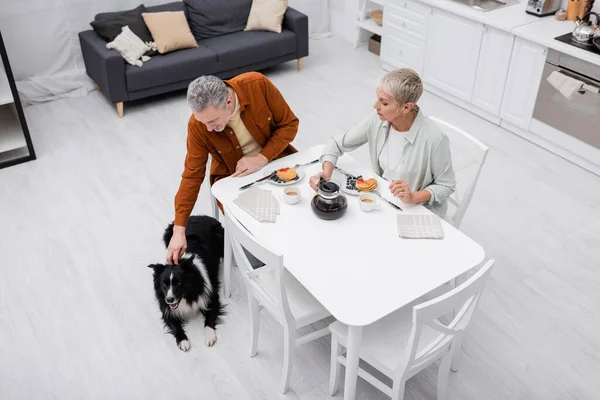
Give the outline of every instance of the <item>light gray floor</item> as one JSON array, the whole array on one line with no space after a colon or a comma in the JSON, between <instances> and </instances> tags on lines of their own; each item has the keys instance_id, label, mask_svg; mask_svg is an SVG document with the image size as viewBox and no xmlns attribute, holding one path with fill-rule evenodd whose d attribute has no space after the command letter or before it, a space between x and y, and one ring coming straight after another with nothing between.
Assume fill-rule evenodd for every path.
<instances>
[{"instance_id":1,"label":"light gray floor","mask_svg":"<svg viewBox=\"0 0 600 400\"><path fill-rule=\"evenodd\" d=\"M288 396L277 394L282 353L281 330L272 319L264 315L258 357L248 358L249 321L245 296L237 269L227 322L218 329L218 344L212 349L202 344L202 321L196 320L187 327L193 348L189 353L180 352L171 336L164 334L152 293L150 263L164 260L161 232L172 219L173 198L182 169L188 113L184 92L125 105L125 119L117 119L116 109L97 91L84 98L62 100L25 109L39 160L0 171L0 399L327 399L329 339L305 345L298 355ZM600 178L427 93L420 103L426 114L436 115L468 131L492 148L478 188L462 226L497 262L481 306L465 339L462 369L450 378L451 399L477 400L492 399L600 399L600 270L600 202ZM300 149L326 141L327 137L349 128L370 112L377 77L382 73L377 57L335 38L311 42L311 56L304 60L304 70L298 73L295 62L266 71L302 121L296 144ZM434 399L437 368L431 367L408 382L406 399ZM358 381L359 399L387 398L363 381ZM205 187L194 212L207 213L210 209ZM364 160L367 153L358 151L358 158Z\"/></svg>"}]
</instances>

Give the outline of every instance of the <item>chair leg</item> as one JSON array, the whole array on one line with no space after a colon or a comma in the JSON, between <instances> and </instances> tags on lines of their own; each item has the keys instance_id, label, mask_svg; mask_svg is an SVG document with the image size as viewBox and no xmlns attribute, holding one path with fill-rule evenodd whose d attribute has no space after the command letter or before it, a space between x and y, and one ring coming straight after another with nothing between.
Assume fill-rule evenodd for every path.
<instances>
[{"instance_id":1,"label":"chair leg","mask_svg":"<svg viewBox=\"0 0 600 400\"><path fill-rule=\"evenodd\" d=\"M123 118L124 114L123 106L123 102L120 102L116 103L117 110L119 118Z\"/></svg>"},{"instance_id":2,"label":"chair leg","mask_svg":"<svg viewBox=\"0 0 600 400\"><path fill-rule=\"evenodd\" d=\"M462 357L462 338L460 338L455 341L456 342L452 345L454 348L451 352L450 356L451 360L451 368L452 372L458 372L460 365Z\"/></svg>"},{"instance_id":3,"label":"chair leg","mask_svg":"<svg viewBox=\"0 0 600 400\"><path fill-rule=\"evenodd\" d=\"M211 198L213 206L213 216L216 220L220 220L220 210L218 206L215 198L211 195Z\"/></svg>"},{"instance_id":4,"label":"chair leg","mask_svg":"<svg viewBox=\"0 0 600 400\"><path fill-rule=\"evenodd\" d=\"M404 397L405 388L405 384L406 382L404 378L401 379L393 382L392 393L392 400L402 400Z\"/></svg>"},{"instance_id":5,"label":"chair leg","mask_svg":"<svg viewBox=\"0 0 600 400\"><path fill-rule=\"evenodd\" d=\"M254 296L249 292L249 300L251 316L252 324L251 348L250 353L250 357L256 356L257 352L257 346L259 334L260 320L259 306L258 302Z\"/></svg>"},{"instance_id":6,"label":"chair leg","mask_svg":"<svg viewBox=\"0 0 600 400\"><path fill-rule=\"evenodd\" d=\"M230 237L225 230L224 257L223 263L224 267L224 271L223 290L225 298L229 298L231 294L231 271L233 260L233 251Z\"/></svg>"},{"instance_id":7,"label":"chair leg","mask_svg":"<svg viewBox=\"0 0 600 400\"><path fill-rule=\"evenodd\" d=\"M439 367L438 371L437 394L437 400L445 400L447 397L447 389L450 370L453 358L452 356L452 352L449 352L442 358Z\"/></svg>"},{"instance_id":8,"label":"chair leg","mask_svg":"<svg viewBox=\"0 0 600 400\"><path fill-rule=\"evenodd\" d=\"M302 58L301 58L297 59L298 72L299 71L303 70L302 69Z\"/></svg>"},{"instance_id":9,"label":"chair leg","mask_svg":"<svg viewBox=\"0 0 600 400\"><path fill-rule=\"evenodd\" d=\"M329 392L330 396L334 396L339 389L341 364L339 363L338 358L341 354L341 346L336 336L332 334L331 343L331 352L330 369L330 373Z\"/></svg>"},{"instance_id":10,"label":"chair leg","mask_svg":"<svg viewBox=\"0 0 600 400\"><path fill-rule=\"evenodd\" d=\"M289 387L289 382L292 368L295 357L295 332L290 332L289 328L285 327L284 330L284 351L283 368L281 386L281 392L285 394Z\"/></svg>"}]
</instances>

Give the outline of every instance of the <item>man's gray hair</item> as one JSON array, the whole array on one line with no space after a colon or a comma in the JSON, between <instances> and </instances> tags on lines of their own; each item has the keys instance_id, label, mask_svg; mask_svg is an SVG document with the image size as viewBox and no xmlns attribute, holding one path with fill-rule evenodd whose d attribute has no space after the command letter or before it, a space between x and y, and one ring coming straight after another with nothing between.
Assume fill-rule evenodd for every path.
<instances>
[{"instance_id":1,"label":"man's gray hair","mask_svg":"<svg viewBox=\"0 0 600 400\"><path fill-rule=\"evenodd\" d=\"M198 78L191 82L188 88L187 95L187 101L190 108L194 111L200 111L211 105L217 108L221 108L225 107L226 101L229 93L225 84L222 80L214 76L206 75Z\"/></svg>"},{"instance_id":2,"label":"man's gray hair","mask_svg":"<svg viewBox=\"0 0 600 400\"><path fill-rule=\"evenodd\" d=\"M399 108L410 102L415 104L414 110L418 111L416 104L423 92L423 85L418 73L411 69L407 68L401 68L387 73L378 79L378 88L382 90L387 94L393 97L397 101Z\"/></svg>"}]
</instances>

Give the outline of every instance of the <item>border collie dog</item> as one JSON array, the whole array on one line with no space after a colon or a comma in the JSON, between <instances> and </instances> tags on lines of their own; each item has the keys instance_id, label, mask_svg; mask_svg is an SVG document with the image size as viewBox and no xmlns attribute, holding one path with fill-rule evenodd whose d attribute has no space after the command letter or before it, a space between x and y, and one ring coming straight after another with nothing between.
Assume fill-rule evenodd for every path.
<instances>
[{"instance_id":1,"label":"border collie dog","mask_svg":"<svg viewBox=\"0 0 600 400\"><path fill-rule=\"evenodd\" d=\"M174 337L179 348L184 351L188 351L191 346L183 326L198 314L202 314L205 320L204 341L207 346L212 346L216 340L215 326L220 323L220 317L224 315L224 308L220 302L219 291L220 287L219 276L219 263L224 253L224 229L216 219L206 216L190 216L186 229L187 251L179 261L179 265L167 264L154 264L147 266L154 270L153 280L155 293L165 326ZM167 228L163 236L164 243L167 247L173 234L173 222Z\"/></svg>"}]
</instances>

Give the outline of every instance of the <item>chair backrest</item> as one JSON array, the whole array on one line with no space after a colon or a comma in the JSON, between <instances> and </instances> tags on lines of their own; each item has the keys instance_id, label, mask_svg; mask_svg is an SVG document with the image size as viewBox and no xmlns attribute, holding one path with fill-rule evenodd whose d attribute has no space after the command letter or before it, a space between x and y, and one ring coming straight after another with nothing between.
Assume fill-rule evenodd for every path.
<instances>
[{"instance_id":1,"label":"chair backrest","mask_svg":"<svg viewBox=\"0 0 600 400\"><path fill-rule=\"evenodd\" d=\"M285 285L283 281L283 256L268 249L263 245L252 235L248 231L231 212L229 208L224 205L225 217L225 233L231 242L235 259L243 275L248 290L257 298L264 308L283 323L290 325L295 323L288 301ZM246 254L244 249L260 260L265 265L257 269L253 268Z\"/></svg>"},{"instance_id":2,"label":"chair backrest","mask_svg":"<svg viewBox=\"0 0 600 400\"><path fill-rule=\"evenodd\" d=\"M486 160L489 148L484 144L466 132L436 117L430 117L448 137L450 141L453 168L455 172L457 181L456 190L449 198L449 202L452 207L449 207L448 220L452 225L458 229L467 210L476 187L481 171L482 167Z\"/></svg>"},{"instance_id":3,"label":"chair backrest","mask_svg":"<svg viewBox=\"0 0 600 400\"><path fill-rule=\"evenodd\" d=\"M444 353L450 350L452 345L460 338L467 327L477 306L495 260L490 260L477 271L472 277L456 288L433 299L415 306L413 310L413 326L411 334L406 350L406 364L399 366L399 372L404 371L410 373L411 369L416 373L438 358ZM429 330L429 338L435 335L435 339L427 343L420 344L424 330ZM452 313L458 310L450 323L445 324L440 321L441 317Z\"/></svg>"}]
</instances>

